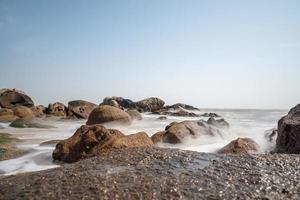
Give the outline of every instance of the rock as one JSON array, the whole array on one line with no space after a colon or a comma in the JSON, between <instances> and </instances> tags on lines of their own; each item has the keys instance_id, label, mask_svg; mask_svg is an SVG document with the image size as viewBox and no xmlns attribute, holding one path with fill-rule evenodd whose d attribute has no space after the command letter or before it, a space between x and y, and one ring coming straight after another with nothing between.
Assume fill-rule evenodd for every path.
<instances>
[{"instance_id":1,"label":"rock","mask_svg":"<svg viewBox=\"0 0 300 200\"><path fill-rule=\"evenodd\" d=\"M16 90L14 88L13 90L9 89L2 89L0 93L0 103L1 107L6 108L12 108L19 105L22 106L33 106L34 104L31 98L24 93Z\"/></svg>"},{"instance_id":2,"label":"rock","mask_svg":"<svg viewBox=\"0 0 300 200\"><path fill-rule=\"evenodd\" d=\"M154 112L154 111L162 109L165 103L164 101L158 98L152 97L150 98L149 98L139 101L135 103L137 109L141 112Z\"/></svg>"},{"instance_id":3,"label":"rock","mask_svg":"<svg viewBox=\"0 0 300 200\"><path fill-rule=\"evenodd\" d=\"M265 132L265 137L269 142L273 142L276 141L277 133L278 132L277 129L271 129L266 131Z\"/></svg>"},{"instance_id":4,"label":"rock","mask_svg":"<svg viewBox=\"0 0 300 200\"><path fill-rule=\"evenodd\" d=\"M199 110L199 108L193 107L193 106L181 103L178 103L173 105L167 106L166 106L163 108L169 110L171 109L175 110L179 109L192 110Z\"/></svg>"},{"instance_id":5,"label":"rock","mask_svg":"<svg viewBox=\"0 0 300 200\"><path fill-rule=\"evenodd\" d=\"M160 116L162 117L158 117L157 120L167 120L167 117L165 116Z\"/></svg>"},{"instance_id":6,"label":"rock","mask_svg":"<svg viewBox=\"0 0 300 200\"><path fill-rule=\"evenodd\" d=\"M130 115L131 119L136 120L142 120L142 116L137 110L133 109L128 109L130 110L125 111Z\"/></svg>"},{"instance_id":7,"label":"rock","mask_svg":"<svg viewBox=\"0 0 300 200\"><path fill-rule=\"evenodd\" d=\"M214 118L221 117L221 116L215 113L205 113L199 116L206 117L210 117Z\"/></svg>"},{"instance_id":8,"label":"rock","mask_svg":"<svg viewBox=\"0 0 300 200\"><path fill-rule=\"evenodd\" d=\"M46 108L44 106L41 105L37 106L31 107L32 113L33 111L34 116L39 118L45 116L46 112Z\"/></svg>"},{"instance_id":9,"label":"rock","mask_svg":"<svg viewBox=\"0 0 300 200\"><path fill-rule=\"evenodd\" d=\"M227 145L218 151L218 153L225 154L248 154L257 153L257 152L259 148L258 144L253 140L249 138L239 138L237 139L232 141Z\"/></svg>"},{"instance_id":10,"label":"rock","mask_svg":"<svg viewBox=\"0 0 300 200\"><path fill-rule=\"evenodd\" d=\"M221 128L227 128L228 130L229 126L229 123L227 122L223 119L216 120L212 117L210 117L207 122L208 124Z\"/></svg>"},{"instance_id":11,"label":"rock","mask_svg":"<svg viewBox=\"0 0 300 200\"><path fill-rule=\"evenodd\" d=\"M104 99L101 105L108 105L116 107L123 109L132 109L136 108L135 104L132 100L128 99L125 99L121 97L117 97L113 96L115 97L108 97L104 98Z\"/></svg>"},{"instance_id":12,"label":"rock","mask_svg":"<svg viewBox=\"0 0 300 200\"><path fill-rule=\"evenodd\" d=\"M75 100L77 101L72 101L68 103L68 114L70 117L74 117L80 119L87 119L92 111L94 109L98 106L97 105L93 103L87 101L81 100Z\"/></svg>"},{"instance_id":13,"label":"rock","mask_svg":"<svg viewBox=\"0 0 300 200\"><path fill-rule=\"evenodd\" d=\"M167 126L162 138L162 142L174 144L178 143L182 143L185 139L190 138L196 138L202 135L206 135L213 136L220 135L221 137L221 132L217 127L213 126L211 126L206 122L202 120L198 120L200 121L185 121L177 123L178 122L174 122Z\"/></svg>"},{"instance_id":14,"label":"rock","mask_svg":"<svg viewBox=\"0 0 300 200\"><path fill-rule=\"evenodd\" d=\"M35 116L32 110L30 110L32 109L24 106L16 106L18 107L14 107L13 110L15 116L19 118L31 119L35 117Z\"/></svg>"},{"instance_id":15,"label":"rock","mask_svg":"<svg viewBox=\"0 0 300 200\"><path fill-rule=\"evenodd\" d=\"M160 142L162 142L163 135L165 134L165 131L161 131L159 132L158 132L151 136L151 139L154 144L156 144Z\"/></svg>"},{"instance_id":16,"label":"rock","mask_svg":"<svg viewBox=\"0 0 300 200\"><path fill-rule=\"evenodd\" d=\"M47 141L40 143L40 146L54 146L62 140L49 140L51 141Z\"/></svg>"},{"instance_id":17,"label":"rock","mask_svg":"<svg viewBox=\"0 0 300 200\"><path fill-rule=\"evenodd\" d=\"M132 147L149 147L153 145L153 143L146 133L143 132L127 136L117 130L111 129L107 129L100 125L94 125L90 126L84 125L79 128L72 137L62 141L57 144L55 149L53 152L53 159L62 161L67 162L75 162L81 159L88 157L94 156L107 151L114 149Z\"/></svg>"},{"instance_id":18,"label":"rock","mask_svg":"<svg viewBox=\"0 0 300 200\"><path fill-rule=\"evenodd\" d=\"M11 127L18 128L43 128L41 129L56 128L53 126L51 126L44 123L40 120L36 119L17 119L13 121L10 125Z\"/></svg>"},{"instance_id":19,"label":"rock","mask_svg":"<svg viewBox=\"0 0 300 200\"><path fill-rule=\"evenodd\" d=\"M157 110L153 112L152 113L152 114L165 115L173 116L188 117L199 117L199 115L192 112L189 112L184 109L180 107L176 108L177 107L172 108L164 107L163 109ZM175 108L177 109L174 109Z\"/></svg>"},{"instance_id":20,"label":"rock","mask_svg":"<svg viewBox=\"0 0 300 200\"><path fill-rule=\"evenodd\" d=\"M1 108L3 109L0 109L0 122L9 122L13 121L19 117L15 116L13 110L5 108Z\"/></svg>"},{"instance_id":21,"label":"rock","mask_svg":"<svg viewBox=\"0 0 300 200\"><path fill-rule=\"evenodd\" d=\"M86 124L88 125L105 123L106 122L115 122L130 123L131 121L129 114L122 110L113 106L103 105L104 106L99 106L92 111L90 115Z\"/></svg>"},{"instance_id":22,"label":"rock","mask_svg":"<svg viewBox=\"0 0 300 200\"><path fill-rule=\"evenodd\" d=\"M296 154L300 154L300 104L298 104L298 105L291 109L288 114L280 119L278 123L278 130L276 142L276 147L275 152L279 153Z\"/></svg>"},{"instance_id":23,"label":"rock","mask_svg":"<svg viewBox=\"0 0 300 200\"><path fill-rule=\"evenodd\" d=\"M49 116L50 115L58 117L66 117L67 113L67 109L65 105L61 103L57 102L53 104L49 104L47 110L46 108L46 112Z\"/></svg>"}]
</instances>

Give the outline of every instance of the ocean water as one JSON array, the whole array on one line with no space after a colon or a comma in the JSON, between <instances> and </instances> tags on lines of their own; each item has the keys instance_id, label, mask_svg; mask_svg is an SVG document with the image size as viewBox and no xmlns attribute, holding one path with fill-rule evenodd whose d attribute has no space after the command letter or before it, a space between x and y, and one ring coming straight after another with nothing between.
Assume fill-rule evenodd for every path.
<instances>
[{"instance_id":1,"label":"ocean water","mask_svg":"<svg viewBox=\"0 0 300 200\"><path fill-rule=\"evenodd\" d=\"M251 110L229 109L202 109L198 113L213 112L222 116L226 121L230 123L230 129L222 132L220 136L202 136L195 139L189 139L180 144L175 145L167 144L159 144L156 146L172 148L179 148L185 150L191 150L201 152L215 152L233 140L239 137L247 137L251 138L259 144L260 148L260 153L265 153L272 149L275 144L268 141L265 135L266 131L277 127L277 123L280 118L287 114L288 110ZM10 128L8 123L0 123L5 128L0 130L2 132L9 133L22 140L17 147L21 149L30 150L27 154L18 158L4 161L0 161L0 173L7 175L25 172L43 170L60 166L52 163L52 152L55 145L44 146L40 146L40 143L51 140L65 139L73 135L77 129L87 121L81 120L76 121L58 120L52 120L46 122L57 128L45 129L35 129L31 128L25 129ZM161 121L157 119L160 115L143 114L143 120L139 121L134 121L130 126L108 124L104 125L108 128L115 128L127 135L143 131L151 136L157 132L164 130L167 125L174 121L178 122L186 120L209 119L204 117L199 118L189 117L174 117L168 116L167 120Z\"/></svg>"}]
</instances>

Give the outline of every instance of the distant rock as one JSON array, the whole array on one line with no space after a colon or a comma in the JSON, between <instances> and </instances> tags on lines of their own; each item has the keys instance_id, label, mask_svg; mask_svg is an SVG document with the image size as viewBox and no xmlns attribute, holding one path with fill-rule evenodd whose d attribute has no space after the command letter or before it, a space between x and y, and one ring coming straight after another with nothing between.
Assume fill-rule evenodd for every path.
<instances>
[{"instance_id":1,"label":"distant rock","mask_svg":"<svg viewBox=\"0 0 300 200\"><path fill-rule=\"evenodd\" d=\"M23 92L13 89L1 89L0 92L0 104L2 108L12 108L16 106L34 106L34 103L30 97L28 96Z\"/></svg>"},{"instance_id":2,"label":"distant rock","mask_svg":"<svg viewBox=\"0 0 300 200\"><path fill-rule=\"evenodd\" d=\"M17 119L11 123L10 126L16 128L41 128L43 129L54 128L56 127L48 125L44 123L43 122L43 121L36 119Z\"/></svg>"},{"instance_id":3,"label":"distant rock","mask_svg":"<svg viewBox=\"0 0 300 200\"><path fill-rule=\"evenodd\" d=\"M149 147L153 145L153 143L146 133L141 132L136 134L126 136L118 130L111 129L107 129L100 125L96 125L90 126L84 125L79 128L72 137L62 141L57 144L52 156L54 160L58 160L66 162L75 162L84 158L94 156L103 152L109 151L113 149L135 147Z\"/></svg>"},{"instance_id":4,"label":"distant rock","mask_svg":"<svg viewBox=\"0 0 300 200\"><path fill-rule=\"evenodd\" d=\"M57 102L53 104L49 104L47 109L46 110L47 115L50 115L58 117L66 117L67 115L67 108L63 103Z\"/></svg>"},{"instance_id":5,"label":"distant rock","mask_svg":"<svg viewBox=\"0 0 300 200\"><path fill-rule=\"evenodd\" d=\"M299 104L293 108L289 111L287 115L281 118L278 123L278 130L276 142L276 147L275 152L277 153L296 154L300 154L300 104Z\"/></svg>"},{"instance_id":6,"label":"distant rock","mask_svg":"<svg viewBox=\"0 0 300 200\"><path fill-rule=\"evenodd\" d=\"M214 118L221 117L221 116L215 113L203 113L205 114L201 114L200 116L205 117L210 117Z\"/></svg>"},{"instance_id":7,"label":"distant rock","mask_svg":"<svg viewBox=\"0 0 300 200\"><path fill-rule=\"evenodd\" d=\"M142 120L142 116L137 110L133 109L128 109L130 110L125 111L130 115L131 119L136 120Z\"/></svg>"},{"instance_id":8,"label":"distant rock","mask_svg":"<svg viewBox=\"0 0 300 200\"><path fill-rule=\"evenodd\" d=\"M77 101L72 101L68 103L68 116L80 119L87 119L92 111L94 109L98 106L97 105L93 103L87 101L81 100L75 100Z\"/></svg>"},{"instance_id":9,"label":"distant rock","mask_svg":"<svg viewBox=\"0 0 300 200\"><path fill-rule=\"evenodd\" d=\"M212 117L210 117L207 122L208 124L221 128L227 128L228 130L229 126L229 123L224 120L225 119L220 119L216 120Z\"/></svg>"},{"instance_id":10,"label":"distant rock","mask_svg":"<svg viewBox=\"0 0 300 200\"><path fill-rule=\"evenodd\" d=\"M113 106L103 105L104 106L99 106L92 111L88 119L87 124L87 125L100 124L107 122L118 122L125 123L129 124L131 121L129 114L122 110Z\"/></svg>"},{"instance_id":11,"label":"distant rock","mask_svg":"<svg viewBox=\"0 0 300 200\"><path fill-rule=\"evenodd\" d=\"M165 103L164 101L160 99L155 97L150 97L152 98L149 98L139 101L135 103L137 109L141 112L154 112L154 111L162 109Z\"/></svg>"},{"instance_id":12,"label":"distant rock","mask_svg":"<svg viewBox=\"0 0 300 200\"><path fill-rule=\"evenodd\" d=\"M166 115L170 116L185 117L199 117L199 115L192 112L187 111L184 109L180 107L175 109L171 108L166 108L165 106L165 108L152 112L152 114Z\"/></svg>"},{"instance_id":13,"label":"distant rock","mask_svg":"<svg viewBox=\"0 0 300 200\"><path fill-rule=\"evenodd\" d=\"M257 152L259 149L259 145L253 140L249 138L239 138L237 139L232 141L227 145L218 151L218 153L225 154L248 154L257 153Z\"/></svg>"},{"instance_id":14,"label":"distant rock","mask_svg":"<svg viewBox=\"0 0 300 200\"><path fill-rule=\"evenodd\" d=\"M161 116L156 119L158 120L167 120L167 117L165 116Z\"/></svg>"},{"instance_id":15,"label":"distant rock","mask_svg":"<svg viewBox=\"0 0 300 200\"><path fill-rule=\"evenodd\" d=\"M172 105L166 106L163 108L168 110L172 109L176 110L178 109L193 110L200 110L199 108L193 107L193 106L181 103L177 103Z\"/></svg>"},{"instance_id":16,"label":"distant rock","mask_svg":"<svg viewBox=\"0 0 300 200\"><path fill-rule=\"evenodd\" d=\"M125 99L121 97L117 97L113 96L115 97L108 97L104 98L104 99L101 105L108 105L116 107L123 109L135 109L136 107L135 103L131 100L129 99Z\"/></svg>"}]
</instances>

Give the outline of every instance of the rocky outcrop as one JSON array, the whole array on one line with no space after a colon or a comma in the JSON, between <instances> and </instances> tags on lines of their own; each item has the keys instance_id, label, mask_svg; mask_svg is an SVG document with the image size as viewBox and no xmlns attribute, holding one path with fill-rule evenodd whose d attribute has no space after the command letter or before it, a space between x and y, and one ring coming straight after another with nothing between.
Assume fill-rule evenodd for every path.
<instances>
[{"instance_id":1,"label":"rocky outcrop","mask_svg":"<svg viewBox=\"0 0 300 200\"><path fill-rule=\"evenodd\" d=\"M204 120L201 120L197 121L189 121L177 122L173 122L166 127L164 132L160 132L152 136L155 143L160 142L175 144L185 142L183 141L189 138L196 138L202 135L215 136L222 136L222 131L223 127L214 125L215 124L209 124L205 121Z\"/></svg>"},{"instance_id":2,"label":"rocky outcrop","mask_svg":"<svg viewBox=\"0 0 300 200\"><path fill-rule=\"evenodd\" d=\"M176 110L180 109L191 110L200 110L200 109L193 106L181 103L177 103L172 105L166 106L165 105L164 109L169 110L171 109Z\"/></svg>"},{"instance_id":3,"label":"rocky outcrop","mask_svg":"<svg viewBox=\"0 0 300 200\"><path fill-rule=\"evenodd\" d=\"M200 116L205 117L210 117L214 118L221 117L221 116L215 113L203 113L205 114L201 114Z\"/></svg>"},{"instance_id":4,"label":"rocky outcrop","mask_svg":"<svg viewBox=\"0 0 300 200\"><path fill-rule=\"evenodd\" d=\"M86 124L89 125L97 124L101 124L107 122L116 122L127 123L127 124L131 122L131 118L130 118L129 114L122 110L113 106L103 105L104 106L99 106L92 111L90 115Z\"/></svg>"},{"instance_id":5,"label":"rocky outcrop","mask_svg":"<svg viewBox=\"0 0 300 200\"><path fill-rule=\"evenodd\" d=\"M189 112L181 108L179 108L176 110L168 110L164 108L164 109L153 112L151 113L153 114L166 115L170 116L185 117L199 117L199 115L192 112Z\"/></svg>"},{"instance_id":6,"label":"rocky outcrop","mask_svg":"<svg viewBox=\"0 0 300 200\"><path fill-rule=\"evenodd\" d=\"M218 153L225 154L248 154L257 153L257 152L259 149L259 145L253 140L249 138L239 138L237 139L232 141L227 145L218 151Z\"/></svg>"},{"instance_id":7,"label":"rocky outcrop","mask_svg":"<svg viewBox=\"0 0 300 200\"><path fill-rule=\"evenodd\" d=\"M141 112L154 112L154 111L162 109L165 103L164 101L160 99L155 97L150 97L152 98L149 98L139 101L135 103L136 108Z\"/></svg>"},{"instance_id":8,"label":"rocky outcrop","mask_svg":"<svg viewBox=\"0 0 300 200\"><path fill-rule=\"evenodd\" d=\"M35 116L32 110L30 110L32 109L24 106L18 106L16 107L15 107L12 109L15 116L19 118L31 119L35 117Z\"/></svg>"},{"instance_id":9,"label":"rocky outcrop","mask_svg":"<svg viewBox=\"0 0 300 200\"><path fill-rule=\"evenodd\" d=\"M51 125L46 124L42 121L37 119L17 119L13 121L10 125L11 127L18 128L40 128L45 129L50 128L54 128L54 126L49 126Z\"/></svg>"},{"instance_id":10,"label":"rocky outcrop","mask_svg":"<svg viewBox=\"0 0 300 200\"><path fill-rule=\"evenodd\" d=\"M34 103L30 97L23 92L13 89L4 89L0 90L0 106L3 108L12 108L16 106L33 106L34 104Z\"/></svg>"},{"instance_id":11,"label":"rocky outcrop","mask_svg":"<svg viewBox=\"0 0 300 200\"><path fill-rule=\"evenodd\" d=\"M87 119L92 111L94 109L98 106L97 105L93 103L87 101L81 100L75 100L77 101L72 101L68 103L68 116L71 117L81 119Z\"/></svg>"},{"instance_id":12,"label":"rocky outcrop","mask_svg":"<svg viewBox=\"0 0 300 200\"><path fill-rule=\"evenodd\" d=\"M64 104L57 102L53 104L49 104L47 109L46 110L46 114L49 115L59 117L66 117L67 115L67 108Z\"/></svg>"},{"instance_id":13,"label":"rocky outcrop","mask_svg":"<svg viewBox=\"0 0 300 200\"><path fill-rule=\"evenodd\" d=\"M212 117L210 117L207 122L209 124L220 128L224 128L228 129L229 127L229 123L223 119L219 119L217 120Z\"/></svg>"},{"instance_id":14,"label":"rocky outcrop","mask_svg":"<svg viewBox=\"0 0 300 200\"><path fill-rule=\"evenodd\" d=\"M84 158L93 156L113 149L133 147L149 147L153 145L153 143L146 133L139 133L127 136L117 130L111 129L107 129L100 125L94 125L90 126L84 125L79 128L72 137L62 141L57 144L55 149L53 152L53 159L62 161L67 162L75 162L79 160Z\"/></svg>"},{"instance_id":15,"label":"rocky outcrop","mask_svg":"<svg viewBox=\"0 0 300 200\"><path fill-rule=\"evenodd\" d=\"M104 99L101 105L108 105L116 107L123 109L132 109L136 108L136 107L135 103L131 100L129 99L125 99L121 97L117 97L113 96L115 97L108 97L104 98Z\"/></svg>"},{"instance_id":16,"label":"rocky outcrop","mask_svg":"<svg viewBox=\"0 0 300 200\"><path fill-rule=\"evenodd\" d=\"M276 141L276 147L275 152L280 153L296 154L300 154L300 104L299 104L293 108L289 111L287 115L281 118L278 123L278 133Z\"/></svg>"},{"instance_id":17,"label":"rocky outcrop","mask_svg":"<svg viewBox=\"0 0 300 200\"><path fill-rule=\"evenodd\" d=\"M34 115L37 114L32 110L36 108L35 107L31 107L19 106L15 106L15 107L11 109L5 108L0 109L0 121L3 122L11 122L17 119L32 119L38 116Z\"/></svg>"},{"instance_id":18,"label":"rocky outcrop","mask_svg":"<svg viewBox=\"0 0 300 200\"><path fill-rule=\"evenodd\" d=\"M13 121L18 118L18 117L14 115L14 113L12 109L11 109L4 108L0 109L0 122L9 122Z\"/></svg>"},{"instance_id":19,"label":"rocky outcrop","mask_svg":"<svg viewBox=\"0 0 300 200\"><path fill-rule=\"evenodd\" d=\"M133 109L128 109L130 110L125 111L130 115L131 119L136 120L142 120L142 116L137 110Z\"/></svg>"},{"instance_id":20,"label":"rocky outcrop","mask_svg":"<svg viewBox=\"0 0 300 200\"><path fill-rule=\"evenodd\" d=\"M31 107L31 109L35 117L40 118L45 116L46 114L46 108L44 106L40 105L38 106Z\"/></svg>"}]
</instances>

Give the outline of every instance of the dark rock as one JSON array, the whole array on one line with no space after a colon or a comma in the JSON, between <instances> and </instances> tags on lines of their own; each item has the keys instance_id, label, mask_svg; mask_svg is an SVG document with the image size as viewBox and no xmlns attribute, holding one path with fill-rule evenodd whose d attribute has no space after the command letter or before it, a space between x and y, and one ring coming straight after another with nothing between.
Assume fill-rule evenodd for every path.
<instances>
[{"instance_id":1,"label":"dark rock","mask_svg":"<svg viewBox=\"0 0 300 200\"><path fill-rule=\"evenodd\" d=\"M210 117L214 118L221 117L221 116L215 113L205 113L199 116L206 117Z\"/></svg>"},{"instance_id":2,"label":"dark rock","mask_svg":"<svg viewBox=\"0 0 300 200\"><path fill-rule=\"evenodd\" d=\"M143 132L127 136L117 130L111 129L107 129L100 125L96 125L90 126L84 125L79 128L73 136L69 138L58 143L53 153L53 159L62 161L67 162L75 162L81 159L97 155L103 152L109 151L116 148L141 147L149 147L153 145L153 143L146 133Z\"/></svg>"},{"instance_id":3,"label":"dark rock","mask_svg":"<svg viewBox=\"0 0 300 200\"><path fill-rule=\"evenodd\" d=\"M19 105L22 106L33 106L34 104L31 98L24 93L20 91L13 89L14 90L8 89L2 89L0 92L0 103L1 107L6 108L12 108Z\"/></svg>"},{"instance_id":4,"label":"dark rock","mask_svg":"<svg viewBox=\"0 0 300 200\"><path fill-rule=\"evenodd\" d=\"M98 106L97 105L93 103L87 101L81 100L75 100L77 101L72 101L68 103L68 116L80 119L87 119L92 111L94 109Z\"/></svg>"},{"instance_id":5,"label":"dark rock","mask_svg":"<svg viewBox=\"0 0 300 200\"><path fill-rule=\"evenodd\" d=\"M228 130L229 126L229 123L224 120L225 119L220 119L216 120L212 117L210 117L207 122L208 124L221 128L227 128Z\"/></svg>"},{"instance_id":6,"label":"dark rock","mask_svg":"<svg viewBox=\"0 0 300 200\"><path fill-rule=\"evenodd\" d=\"M288 114L280 119L278 123L278 135L276 141L276 147L275 152L280 153L296 154L300 154L300 104L298 104L298 105L291 109Z\"/></svg>"},{"instance_id":7,"label":"dark rock","mask_svg":"<svg viewBox=\"0 0 300 200\"><path fill-rule=\"evenodd\" d=\"M172 109L175 110L179 109L192 110L200 110L199 108L193 107L193 106L181 103L178 103L173 105L167 106L165 106L164 109L168 110Z\"/></svg>"},{"instance_id":8,"label":"dark rock","mask_svg":"<svg viewBox=\"0 0 300 200\"><path fill-rule=\"evenodd\" d=\"M137 109L141 112L154 112L154 111L162 109L165 103L164 101L160 99L155 97L150 97L152 98L149 98L139 101L135 103Z\"/></svg>"},{"instance_id":9,"label":"dark rock","mask_svg":"<svg viewBox=\"0 0 300 200\"><path fill-rule=\"evenodd\" d=\"M18 128L43 128L41 129L56 128L53 126L48 125L44 123L43 122L43 121L36 119L17 119L13 121L10 125L11 127Z\"/></svg>"},{"instance_id":10,"label":"dark rock","mask_svg":"<svg viewBox=\"0 0 300 200\"><path fill-rule=\"evenodd\" d=\"M57 102L53 104L49 104L47 110L46 108L46 112L49 116L50 115L58 117L66 117L67 115L67 108L64 104Z\"/></svg>"},{"instance_id":11,"label":"dark rock","mask_svg":"<svg viewBox=\"0 0 300 200\"><path fill-rule=\"evenodd\" d=\"M186 117L199 117L199 115L192 112L189 112L181 108L177 108L176 110L171 109L169 110L165 108L163 108L163 109L152 112L152 114L165 115L171 116Z\"/></svg>"},{"instance_id":12,"label":"dark rock","mask_svg":"<svg viewBox=\"0 0 300 200\"><path fill-rule=\"evenodd\" d=\"M158 117L157 120L167 120L167 117L165 116L160 116L162 117Z\"/></svg>"},{"instance_id":13,"label":"dark rock","mask_svg":"<svg viewBox=\"0 0 300 200\"><path fill-rule=\"evenodd\" d=\"M107 122L118 122L125 123L129 124L131 121L129 114L122 110L113 106L103 105L104 106L99 106L92 111L88 119L87 124L88 125L99 124Z\"/></svg>"},{"instance_id":14,"label":"dark rock","mask_svg":"<svg viewBox=\"0 0 300 200\"><path fill-rule=\"evenodd\" d=\"M135 104L132 100L128 99L125 99L121 97L105 97L101 105L108 105L116 107L123 109L132 109L136 108Z\"/></svg>"},{"instance_id":15,"label":"dark rock","mask_svg":"<svg viewBox=\"0 0 300 200\"><path fill-rule=\"evenodd\" d=\"M218 153L225 154L248 154L257 153L257 152L259 148L258 144L253 140L249 138L239 138L237 139L232 141L227 145L218 151Z\"/></svg>"},{"instance_id":16,"label":"dark rock","mask_svg":"<svg viewBox=\"0 0 300 200\"><path fill-rule=\"evenodd\" d=\"M130 110L125 111L130 115L131 119L136 120L142 120L142 116L137 110L133 109L128 109Z\"/></svg>"},{"instance_id":17,"label":"dark rock","mask_svg":"<svg viewBox=\"0 0 300 200\"><path fill-rule=\"evenodd\" d=\"M265 138L270 142L272 142L276 141L277 135L277 129L272 129L265 131Z\"/></svg>"}]
</instances>

